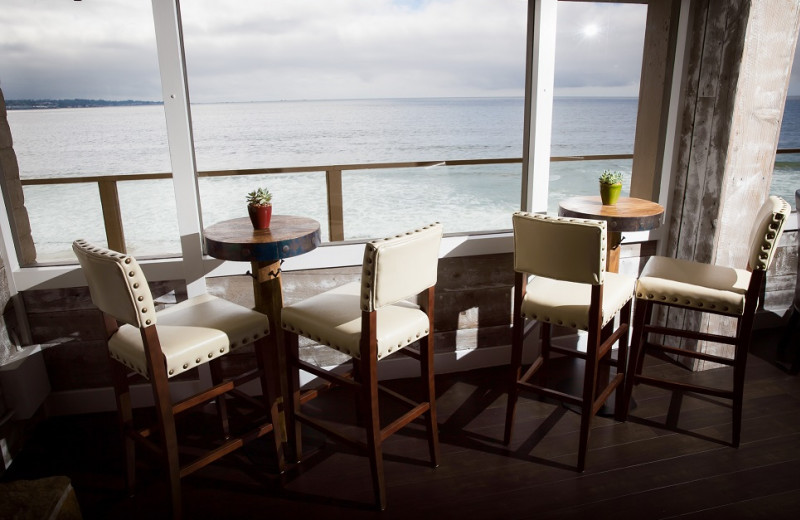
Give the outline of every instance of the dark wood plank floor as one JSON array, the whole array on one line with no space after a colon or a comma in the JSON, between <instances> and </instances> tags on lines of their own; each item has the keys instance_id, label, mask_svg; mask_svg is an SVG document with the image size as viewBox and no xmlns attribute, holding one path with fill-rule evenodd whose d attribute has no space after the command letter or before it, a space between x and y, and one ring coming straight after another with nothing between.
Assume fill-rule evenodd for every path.
<instances>
[{"instance_id":1,"label":"dark wood plank floor","mask_svg":"<svg viewBox=\"0 0 800 520\"><path fill-rule=\"evenodd\" d=\"M775 345L781 331L759 331L748 365L741 447L730 448L730 407L705 398L687 395L682 397L651 387L638 387L635 391L637 406L628 422L619 424L608 418L595 419L585 473L575 473L579 416L557 405L528 398L521 399L513 443L508 448L501 444L506 399L503 392L505 372L501 367L436 376L442 458L440 468L429 468L423 426L414 425L390 438L385 447L388 510L381 512L370 510L371 488L367 460L307 430L306 459L281 481L276 475L266 438L184 480L185 518L413 518L506 519L594 518L753 518L768 519L797 518L800 513L800 376L789 375L775 364ZM130 498L123 493L122 467L114 414L97 414L89 416L50 418L38 427L33 438L2 480L26 479L61 474L71 478L85 518L152 518L166 515L164 488L153 470L142 462L137 496ZM352 418L350 396L333 391L311 403L321 416L343 421ZM693 374L656 360L648 360L649 370L674 373L705 384L730 384L730 369L724 368ZM396 389L412 388L407 380L391 382ZM188 421L202 425L207 418L199 413Z\"/></svg>"}]
</instances>

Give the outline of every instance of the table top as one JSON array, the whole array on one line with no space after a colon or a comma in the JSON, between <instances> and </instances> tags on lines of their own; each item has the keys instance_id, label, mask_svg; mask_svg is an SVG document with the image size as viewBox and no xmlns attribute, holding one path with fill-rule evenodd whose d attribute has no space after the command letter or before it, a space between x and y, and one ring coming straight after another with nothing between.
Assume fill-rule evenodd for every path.
<instances>
[{"instance_id":1,"label":"table top","mask_svg":"<svg viewBox=\"0 0 800 520\"><path fill-rule=\"evenodd\" d=\"M245 261L272 262L306 253L316 248L320 243L320 225L316 220L304 217L281 215L272 215L269 229L256 230L248 217L239 218L220 222L205 229L204 236L208 254L215 258L236 261Z\"/></svg>"},{"instance_id":2,"label":"table top","mask_svg":"<svg viewBox=\"0 0 800 520\"><path fill-rule=\"evenodd\" d=\"M661 225L664 209L660 204L642 199L627 197L620 197L616 205L612 206L603 205L600 196L579 196L564 200L559 203L559 215L568 217L607 220L609 231L644 231L656 228Z\"/></svg>"}]
</instances>

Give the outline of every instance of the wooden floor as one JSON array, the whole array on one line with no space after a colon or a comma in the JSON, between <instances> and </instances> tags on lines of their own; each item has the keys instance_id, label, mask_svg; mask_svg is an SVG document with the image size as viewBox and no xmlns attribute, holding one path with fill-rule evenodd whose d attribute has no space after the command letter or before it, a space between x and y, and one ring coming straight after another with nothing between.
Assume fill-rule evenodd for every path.
<instances>
[{"instance_id":1,"label":"wooden floor","mask_svg":"<svg viewBox=\"0 0 800 520\"><path fill-rule=\"evenodd\" d=\"M371 490L367 460L309 431L305 461L288 473L283 484L276 474L266 438L184 480L185 518L349 518L422 519L679 518L797 518L800 513L800 376L789 375L775 364L775 344L779 331L759 332L748 365L741 447L730 448L730 407L697 396L674 396L657 388L639 387L634 392L637 406L626 424L600 417L593 423L586 472L575 473L579 415L557 405L526 398L521 399L513 443L507 448L501 444L506 399L503 390L505 372L498 368L436 376L442 458L439 468L429 468L423 427L415 425L393 436L385 446L388 509L382 513L370 509ZM123 492L122 468L114 414L99 414L88 416L51 418L40 425L23 453L18 456L2 480L27 479L59 474L70 476L85 518L152 518L166 515L164 489L154 472L143 462L137 495L129 499ZM352 418L349 396L332 392L310 405L332 419ZM728 384L730 372L727 368L692 374L652 359L649 370L674 372L704 384ZM409 381L394 381L393 388L410 388ZM189 421L205 421L200 414Z\"/></svg>"}]
</instances>

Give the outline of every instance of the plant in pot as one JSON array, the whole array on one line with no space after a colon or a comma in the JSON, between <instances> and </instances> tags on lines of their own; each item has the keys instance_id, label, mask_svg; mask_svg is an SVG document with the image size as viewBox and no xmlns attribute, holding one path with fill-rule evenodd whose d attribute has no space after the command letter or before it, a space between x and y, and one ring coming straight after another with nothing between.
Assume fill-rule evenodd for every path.
<instances>
[{"instance_id":1,"label":"plant in pot","mask_svg":"<svg viewBox=\"0 0 800 520\"><path fill-rule=\"evenodd\" d=\"M269 228L272 212L272 205L271 203L272 195L267 188L258 188L247 195L248 213L254 229L265 229Z\"/></svg>"},{"instance_id":2,"label":"plant in pot","mask_svg":"<svg viewBox=\"0 0 800 520\"><path fill-rule=\"evenodd\" d=\"M620 195L622 186L622 172L606 170L599 176L600 191L601 199L603 205L615 205Z\"/></svg>"}]
</instances>

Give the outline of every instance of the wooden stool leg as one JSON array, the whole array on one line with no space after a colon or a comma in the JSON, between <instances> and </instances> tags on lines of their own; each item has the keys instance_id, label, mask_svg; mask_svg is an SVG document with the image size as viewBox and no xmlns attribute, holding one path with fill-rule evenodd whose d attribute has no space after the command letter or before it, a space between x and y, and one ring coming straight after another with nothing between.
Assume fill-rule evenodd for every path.
<instances>
[{"instance_id":1,"label":"wooden stool leg","mask_svg":"<svg viewBox=\"0 0 800 520\"><path fill-rule=\"evenodd\" d=\"M131 435L134 430L130 391L128 381L128 369L109 356L109 359L112 375L119 421L124 449L124 456L126 475L126 485L129 496L133 496L135 489L135 442Z\"/></svg>"},{"instance_id":2,"label":"wooden stool leg","mask_svg":"<svg viewBox=\"0 0 800 520\"><path fill-rule=\"evenodd\" d=\"M504 435L504 445L510 444L515 417L516 406L518 398L518 382L522 374L521 370L525 319L521 314L521 307L527 285L527 277L521 273L516 273L514 293L512 336L512 348L507 395L507 408Z\"/></svg>"},{"instance_id":3,"label":"wooden stool leg","mask_svg":"<svg viewBox=\"0 0 800 520\"><path fill-rule=\"evenodd\" d=\"M361 401L364 405L362 412L365 419L367 448L370 464L376 505L383 511L386 507L385 484L383 465L381 433L379 410L376 362L374 358L367 359L361 358L361 372L362 382L361 389L363 393Z\"/></svg>"},{"instance_id":4,"label":"wooden stool leg","mask_svg":"<svg viewBox=\"0 0 800 520\"><path fill-rule=\"evenodd\" d=\"M173 406L169 389L169 382L166 367L166 362L155 327L140 328L144 346L150 382L152 390L157 418L162 451L163 463L167 474L172 504L173 518L178 519L182 517L181 478L179 451Z\"/></svg>"},{"instance_id":5,"label":"wooden stool leg","mask_svg":"<svg viewBox=\"0 0 800 520\"><path fill-rule=\"evenodd\" d=\"M179 453L177 435L167 379L163 370L165 377L158 377L158 374L151 374L151 384L153 389L161 441L163 450L163 463L167 474L172 503L173 518L179 519L182 515L182 507Z\"/></svg>"},{"instance_id":6,"label":"wooden stool leg","mask_svg":"<svg viewBox=\"0 0 800 520\"><path fill-rule=\"evenodd\" d=\"M584 471L585 467L589 435L593 415L592 411L596 393L596 385L598 374L599 357L598 359L600 338L597 334L590 332L587 349L583 388L578 460L577 469L580 472Z\"/></svg>"},{"instance_id":7,"label":"wooden stool leg","mask_svg":"<svg viewBox=\"0 0 800 520\"><path fill-rule=\"evenodd\" d=\"M363 404L361 403L362 395L360 392L354 392L354 399L356 410L356 424L362 426L364 425L364 418L362 415ZM351 361L352 377L356 383L361 383L362 379L360 373L360 360L351 357L350 363Z\"/></svg>"},{"instance_id":8,"label":"wooden stool leg","mask_svg":"<svg viewBox=\"0 0 800 520\"><path fill-rule=\"evenodd\" d=\"M552 332L552 325L547 322L542 322L540 325L541 329L540 352L540 357L542 361L538 371L540 373L539 380L542 386L547 387L549 386L549 368Z\"/></svg>"},{"instance_id":9,"label":"wooden stool leg","mask_svg":"<svg viewBox=\"0 0 800 520\"><path fill-rule=\"evenodd\" d=\"M524 317L515 318L512 334L512 353L509 373L507 407L504 436L504 444L510 444L515 417L516 406L518 399L518 382L521 376L522 354L523 347L522 343L522 339L524 324Z\"/></svg>"},{"instance_id":10,"label":"wooden stool leg","mask_svg":"<svg viewBox=\"0 0 800 520\"><path fill-rule=\"evenodd\" d=\"M219 422L223 438L228 439L230 436L230 430L227 409L227 404L225 394L218 396L215 400ZM220 362L220 358L216 358L209 361L209 366L212 382L215 385L220 384L223 380L222 368Z\"/></svg>"},{"instance_id":11,"label":"wooden stool leg","mask_svg":"<svg viewBox=\"0 0 800 520\"><path fill-rule=\"evenodd\" d=\"M295 334L285 331L284 336L285 356L287 368L286 373L287 390L284 399L284 410L288 452L287 457L294 462L299 462L302 457L302 451L301 428L295 417L300 408L299 370L297 366L299 337Z\"/></svg>"},{"instance_id":12,"label":"wooden stool leg","mask_svg":"<svg viewBox=\"0 0 800 520\"><path fill-rule=\"evenodd\" d=\"M626 420L629 403L626 399L625 391L625 387L628 377L627 371L628 359L629 336L630 332L631 313L633 300L629 300L627 304L622 309L620 313L620 327L626 327L626 332L620 338L618 344L616 369L618 374L623 374L623 378L621 383L619 383L615 391L615 420L622 421Z\"/></svg>"},{"instance_id":13,"label":"wooden stool leg","mask_svg":"<svg viewBox=\"0 0 800 520\"><path fill-rule=\"evenodd\" d=\"M740 319L737 329L737 335L734 354L734 365L732 415L732 447L739 447L740 441L744 387L748 350L752 331L753 315L755 311L748 313L746 308L744 317Z\"/></svg>"},{"instance_id":14,"label":"wooden stool leg","mask_svg":"<svg viewBox=\"0 0 800 520\"><path fill-rule=\"evenodd\" d=\"M424 399L429 403L429 410L426 415L426 425L431 463L433 467L438 467L439 463L438 427L436 409L435 378L433 366L434 358L433 340L431 336L433 332L431 329L431 334L421 339L420 343L421 347L420 352L421 377L423 385Z\"/></svg>"},{"instance_id":15,"label":"wooden stool leg","mask_svg":"<svg viewBox=\"0 0 800 520\"><path fill-rule=\"evenodd\" d=\"M624 391L623 406L619 420L625 421L628 416L633 387L635 383L635 379L641 372L644 354L644 343L646 339L646 335L643 329L648 321L648 316L651 315L650 302L643 300L637 300L634 309L633 335L624 382Z\"/></svg>"}]
</instances>

